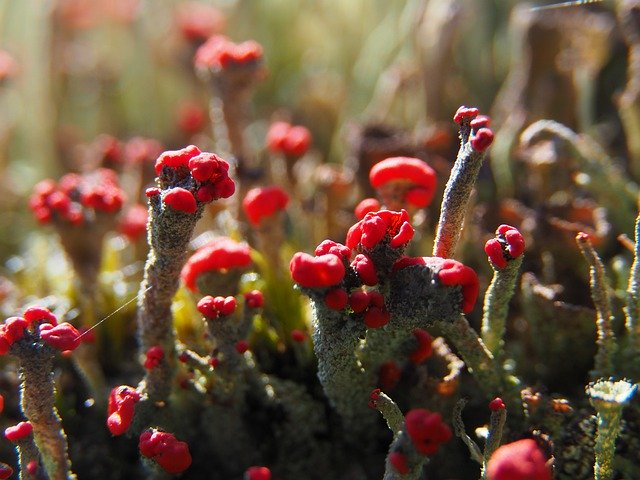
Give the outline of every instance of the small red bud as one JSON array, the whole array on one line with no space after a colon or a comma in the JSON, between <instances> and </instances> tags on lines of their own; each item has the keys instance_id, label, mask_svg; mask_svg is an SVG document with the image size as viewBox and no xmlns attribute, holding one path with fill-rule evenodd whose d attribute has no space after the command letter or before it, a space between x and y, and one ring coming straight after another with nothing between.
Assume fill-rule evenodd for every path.
<instances>
[{"instance_id":1,"label":"small red bud","mask_svg":"<svg viewBox=\"0 0 640 480\"><path fill-rule=\"evenodd\" d=\"M306 339L306 333L303 331L299 329L295 329L291 331L291 336L292 340L298 343L303 343Z\"/></svg>"},{"instance_id":2,"label":"small red bud","mask_svg":"<svg viewBox=\"0 0 640 480\"><path fill-rule=\"evenodd\" d=\"M175 187L166 193L163 199L163 203L176 210L189 214L194 214L197 210L197 202L193 195L190 191L180 187Z\"/></svg>"},{"instance_id":3,"label":"small red bud","mask_svg":"<svg viewBox=\"0 0 640 480\"><path fill-rule=\"evenodd\" d=\"M249 343L245 340L239 340L235 345L235 349L239 354L243 354L249 350Z\"/></svg>"},{"instance_id":4,"label":"small red bud","mask_svg":"<svg viewBox=\"0 0 640 480\"><path fill-rule=\"evenodd\" d=\"M324 298L325 304L330 308L334 310L341 310L345 308L348 303L349 299L347 292L344 289L338 288L328 291Z\"/></svg>"},{"instance_id":5,"label":"small red bud","mask_svg":"<svg viewBox=\"0 0 640 480\"><path fill-rule=\"evenodd\" d=\"M489 409L492 411L504 410L506 407L502 399L498 397L497 397L489 403Z\"/></svg>"},{"instance_id":6,"label":"small red bud","mask_svg":"<svg viewBox=\"0 0 640 480\"><path fill-rule=\"evenodd\" d=\"M262 466L253 466L248 468L245 472L244 476L244 480L271 480L271 472L269 468Z\"/></svg>"},{"instance_id":7,"label":"small red bud","mask_svg":"<svg viewBox=\"0 0 640 480\"><path fill-rule=\"evenodd\" d=\"M492 143L494 139L494 134L492 130L488 128L480 128L471 136L470 141L472 146L474 150L481 152L486 150Z\"/></svg>"},{"instance_id":8,"label":"small red bud","mask_svg":"<svg viewBox=\"0 0 640 480\"><path fill-rule=\"evenodd\" d=\"M264 297L263 293L259 290L254 290L244 294L245 300L248 307L253 308L261 308L264 304Z\"/></svg>"},{"instance_id":9,"label":"small red bud","mask_svg":"<svg viewBox=\"0 0 640 480\"><path fill-rule=\"evenodd\" d=\"M34 475L37 473L39 466L38 462L35 460L31 460L33 461L28 462L27 466L27 470L30 475Z\"/></svg>"},{"instance_id":10,"label":"small red bud","mask_svg":"<svg viewBox=\"0 0 640 480\"><path fill-rule=\"evenodd\" d=\"M390 462L393 467L399 474L403 475L408 474L410 470L407 465L407 460L405 455L399 452L391 452L388 457Z\"/></svg>"},{"instance_id":11,"label":"small red bud","mask_svg":"<svg viewBox=\"0 0 640 480\"><path fill-rule=\"evenodd\" d=\"M24 421L13 426L6 428L4 432L5 437L12 442L16 442L26 437L32 433L33 429L32 425L29 421Z\"/></svg>"}]
</instances>

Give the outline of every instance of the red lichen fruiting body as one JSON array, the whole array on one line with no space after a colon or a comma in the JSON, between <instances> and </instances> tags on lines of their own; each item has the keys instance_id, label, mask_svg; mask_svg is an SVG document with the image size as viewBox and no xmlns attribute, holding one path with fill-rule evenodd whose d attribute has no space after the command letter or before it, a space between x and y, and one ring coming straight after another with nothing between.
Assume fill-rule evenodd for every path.
<instances>
[{"instance_id":1,"label":"red lichen fruiting body","mask_svg":"<svg viewBox=\"0 0 640 480\"><path fill-rule=\"evenodd\" d=\"M369 408L373 408L373 409L377 408L377 400L378 400L381 393L381 389L379 388L375 388L377 389L372 390L370 394L370 398L368 404Z\"/></svg>"},{"instance_id":2,"label":"red lichen fruiting body","mask_svg":"<svg viewBox=\"0 0 640 480\"><path fill-rule=\"evenodd\" d=\"M533 439L523 439L499 447L492 455L487 464L487 475L489 480L552 480L552 475L547 463L545 456Z\"/></svg>"},{"instance_id":3,"label":"red lichen fruiting body","mask_svg":"<svg viewBox=\"0 0 640 480\"><path fill-rule=\"evenodd\" d=\"M327 239L321 242L315 249L314 254L317 256L328 254L332 254L337 256L345 260L349 259L351 255L351 249L339 243Z\"/></svg>"},{"instance_id":4,"label":"red lichen fruiting body","mask_svg":"<svg viewBox=\"0 0 640 480\"><path fill-rule=\"evenodd\" d=\"M407 432L411 439L414 446L419 453L430 456L436 454L441 444L450 440L452 436L452 432L448 426L442 422L441 415L421 408L410 410L405 417L405 423Z\"/></svg>"},{"instance_id":5,"label":"red lichen fruiting body","mask_svg":"<svg viewBox=\"0 0 640 480\"><path fill-rule=\"evenodd\" d=\"M503 401L500 397L497 397L491 401L488 406L491 411L495 411L504 410L506 407Z\"/></svg>"},{"instance_id":6,"label":"red lichen fruiting body","mask_svg":"<svg viewBox=\"0 0 640 480\"><path fill-rule=\"evenodd\" d=\"M219 313L215 305L214 301L214 297L207 295L199 300L197 304L197 310L204 316L212 319L217 318Z\"/></svg>"},{"instance_id":7,"label":"red lichen fruiting body","mask_svg":"<svg viewBox=\"0 0 640 480\"><path fill-rule=\"evenodd\" d=\"M163 167L175 168L183 167L188 168L188 164L190 159L200 154L201 152L199 148L193 145L190 145L179 150L171 151L167 151L161 154L156 161L155 166L155 171L157 175L161 174Z\"/></svg>"},{"instance_id":8,"label":"red lichen fruiting body","mask_svg":"<svg viewBox=\"0 0 640 480\"><path fill-rule=\"evenodd\" d=\"M188 160L188 167L194 179L200 182L214 181L228 172L229 168L229 164L224 160L215 154L206 152L202 152Z\"/></svg>"},{"instance_id":9,"label":"red lichen fruiting body","mask_svg":"<svg viewBox=\"0 0 640 480\"><path fill-rule=\"evenodd\" d=\"M235 311L237 304L237 302L234 296L226 296L228 297L217 296L213 300L215 307L219 311L220 315L227 316L231 315Z\"/></svg>"},{"instance_id":10,"label":"red lichen fruiting body","mask_svg":"<svg viewBox=\"0 0 640 480\"><path fill-rule=\"evenodd\" d=\"M145 205L137 204L128 208L120 218L118 226L118 231L131 241L135 241L141 238L146 233L148 218L148 209Z\"/></svg>"},{"instance_id":11,"label":"red lichen fruiting body","mask_svg":"<svg viewBox=\"0 0 640 480\"><path fill-rule=\"evenodd\" d=\"M403 182L414 184L418 191L415 191L410 197L405 196L405 200L418 208L422 208L430 204L435 192L436 182L436 173L427 163L419 159L410 157L393 157L381 161L374 165L369 174L370 183L373 187L378 189L391 182Z\"/></svg>"},{"instance_id":12,"label":"red lichen fruiting body","mask_svg":"<svg viewBox=\"0 0 640 480\"><path fill-rule=\"evenodd\" d=\"M239 44L234 43L224 35L214 35L207 40L196 52L194 62L197 68L208 69L215 71L224 70L233 67L237 67L261 61L263 52L261 45L254 41L246 41Z\"/></svg>"},{"instance_id":13,"label":"red lichen fruiting body","mask_svg":"<svg viewBox=\"0 0 640 480\"><path fill-rule=\"evenodd\" d=\"M297 252L293 257L290 263L290 270L292 277L300 286L310 288L318 288L327 287L339 284L342 280L345 274L345 267L340 257L332 254L321 255L317 257L301 252Z\"/></svg>"},{"instance_id":14,"label":"red lichen fruiting body","mask_svg":"<svg viewBox=\"0 0 640 480\"><path fill-rule=\"evenodd\" d=\"M250 347L249 348L249 343L245 340L239 340L235 345L234 347L237 353L241 355L248 351Z\"/></svg>"},{"instance_id":15,"label":"red lichen fruiting body","mask_svg":"<svg viewBox=\"0 0 640 480\"><path fill-rule=\"evenodd\" d=\"M349 300L349 296L345 290L341 288L337 288L329 291L325 294L324 301L327 306L331 309L336 310L343 310L347 305Z\"/></svg>"},{"instance_id":16,"label":"red lichen fruiting body","mask_svg":"<svg viewBox=\"0 0 640 480\"><path fill-rule=\"evenodd\" d=\"M366 255L362 254L358 254L351 263L351 267L353 268L364 285L371 286L375 286L378 282L378 278L373 261Z\"/></svg>"},{"instance_id":17,"label":"red lichen fruiting body","mask_svg":"<svg viewBox=\"0 0 640 480\"><path fill-rule=\"evenodd\" d=\"M516 258L524 252L525 246L525 242L523 237L519 231L514 227L504 224L499 226L496 232L496 237L487 241L485 245L485 252L490 260L496 268L501 269L507 266L508 261Z\"/></svg>"},{"instance_id":18,"label":"red lichen fruiting body","mask_svg":"<svg viewBox=\"0 0 640 480\"><path fill-rule=\"evenodd\" d=\"M390 313L384 308L379 307L375 306L370 306L364 315L364 321L365 325L369 328L380 328L384 326L389 323L390 319Z\"/></svg>"},{"instance_id":19,"label":"red lichen fruiting body","mask_svg":"<svg viewBox=\"0 0 640 480\"><path fill-rule=\"evenodd\" d=\"M367 198L358 203L354 210L355 217L359 220L363 219L367 213L379 211L381 206L380 202L374 198Z\"/></svg>"},{"instance_id":20,"label":"red lichen fruiting body","mask_svg":"<svg viewBox=\"0 0 640 480\"><path fill-rule=\"evenodd\" d=\"M139 448L142 455L152 459L167 472L174 475L178 474L186 470L191 464L192 460L187 443L176 439L174 435L169 433L150 429L145 431L140 435L139 442Z\"/></svg>"},{"instance_id":21,"label":"red lichen fruiting body","mask_svg":"<svg viewBox=\"0 0 640 480\"><path fill-rule=\"evenodd\" d=\"M32 424L28 421L22 421L16 425L6 428L4 432L5 437L12 442L16 442L28 436L33 432L33 428Z\"/></svg>"},{"instance_id":22,"label":"red lichen fruiting body","mask_svg":"<svg viewBox=\"0 0 640 480\"><path fill-rule=\"evenodd\" d=\"M420 364L433 355L433 347L432 345L433 339L428 332L419 328L417 328L412 332L417 342L417 348L411 353L409 359L413 364Z\"/></svg>"},{"instance_id":23,"label":"red lichen fruiting body","mask_svg":"<svg viewBox=\"0 0 640 480\"><path fill-rule=\"evenodd\" d=\"M488 128L483 127L474 132L470 138L470 143L474 150L481 152L485 151L493 142L494 138L494 134L492 130Z\"/></svg>"},{"instance_id":24,"label":"red lichen fruiting body","mask_svg":"<svg viewBox=\"0 0 640 480\"><path fill-rule=\"evenodd\" d=\"M144 368L150 370L155 368L160 365L161 362L164 358L164 351L162 347L158 345L149 348L145 355Z\"/></svg>"},{"instance_id":25,"label":"red lichen fruiting body","mask_svg":"<svg viewBox=\"0 0 640 480\"><path fill-rule=\"evenodd\" d=\"M291 339L295 342L300 343L304 342L306 340L307 334L303 331L299 329L295 329L291 331L290 336L291 334Z\"/></svg>"},{"instance_id":26,"label":"red lichen fruiting body","mask_svg":"<svg viewBox=\"0 0 640 480\"><path fill-rule=\"evenodd\" d=\"M280 211L284 210L288 204L289 200L289 196L281 187L275 186L269 187L259 187L251 189L246 195L242 202L243 209L247 217L252 225L257 226L263 218L271 216Z\"/></svg>"},{"instance_id":27,"label":"red lichen fruiting body","mask_svg":"<svg viewBox=\"0 0 640 480\"><path fill-rule=\"evenodd\" d=\"M370 299L368 293L361 290L356 290L351 293L349 299L349 304L352 309L355 313L359 313L364 312L369 305Z\"/></svg>"},{"instance_id":28,"label":"red lichen fruiting body","mask_svg":"<svg viewBox=\"0 0 640 480\"><path fill-rule=\"evenodd\" d=\"M76 328L67 322L64 322L54 326L45 322L39 326L40 336L46 343L55 348L62 351L71 351L76 349L81 343L80 334Z\"/></svg>"},{"instance_id":29,"label":"red lichen fruiting body","mask_svg":"<svg viewBox=\"0 0 640 480\"><path fill-rule=\"evenodd\" d=\"M460 106L454 115L453 121L457 123L461 123L466 120L470 122L472 120L479 114L479 109L474 107Z\"/></svg>"},{"instance_id":30,"label":"red lichen fruiting body","mask_svg":"<svg viewBox=\"0 0 640 480\"><path fill-rule=\"evenodd\" d=\"M485 115L479 115L473 119L470 123L471 128L474 129L487 128L491 125L491 120L489 116Z\"/></svg>"},{"instance_id":31,"label":"red lichen fruiting body","mask_svg":"<svg viewBox=\"0 0 640 480\"><path fill-rule=\"evenodd\" d=\"M32 460L28 462L27 466L27 470L30 475L34 475L37 473L39 466L38 462L36 460Z\"/></svg>"},{"instance_id":32,"label":"red lichen fruiting body","mask_svg":"<svg viewBox=\"0 0 640 480\"><path fill-rule=\"evenodd\" d=\"M134 415L135 404L140 400L141 396L134 387L122 385L112 389L109 396L108 403L108 411L107 426L112 435L116 436L124 434L130 426Z\"/></svg>"},{"instance_id":33,"label":"red lichen fruiting body","mask_svg":"<svg viewBox=\"0 0 640 480\"><path fill-rule=\"evenodd\" d=\"M264 303L264 297L263 293L259 290L252 290L252 291L245 293L244 296L246 303L249 308L259 308L263 307Z\"/></svg>"},{"instance_id":34,"label":"red lichen fruiting body","mask_svg":"<svg viewBox=\"0 0 640 480\"><path fill-rule=\"evenodd\" d=\"M347 234L346 241L346 246L353 250L359 244L368 249L372 249L389 234L389 245L393 248L397 248L406 244L413 238L414 231L409 222L409 218L408 213L404 210L397 212L386 210L368 213L365 217L350 228Z\"/></svg>"},{"instance_id":35,"label":"red lichen fruiting body","mask_svg":"<svg viewBox=\"0 0 640 480\"><path fill-rule=\"evenodd\" d=\"M10 345L21 339L24 335L24 331L28 328L28 322L24 318L20 317L10 317L5 320L1 334L1 335Z\"/></svg>"},{"instance_id":36,"label":"red lichen fruiting body","mask_svg":"<svg viewBox=\"0 0 640 480\"><path fill-rule=\"evenodd\" d=\"M181 187L175 187L166 192L163 198L163 203L175 210L190 214L196 213L197 209L197 203L195 198L190 191Z\"/></svg>"},{"instance_id":37,"label":"red lichen fruiting body","mask_svg":"<svg viewBox=\"0 0 640 480\"><path fill-rule=\"evenodd\" d=\"M211 271L219 271L223 273L230 269L247 267L252 262L250 253L250 249L246 244L242 244L226 237L219 237L199 248L188 260L185 264L181 273L181 277L187 287L194 292L197 288L196 281L201 274Z\"/></svg>"},{"instance_id":38,"label":"red lichen fruiting body","mask_svg":"<svg viewBox=\"0 0 640 480\"><path fill-rule=\"evenodd\" d=\"M441 268L437 275L440 282L444 285L448 286L461 285L463 298L462 307L463 313L470 313L473 309L479 293L479 283L477 275L474 270L455 260L449 259L443 259Z\"/></svg>"},{"instance_id":39,"label":"red lichen fruiting body","mask_svg":"<svg viewBox=\"0 0 640 480\"><path fill-rule=\"evenodd\" d=\"M274 153L281 153L290 157L300 157L306 153L310 147L312 139L311 134L307 128L303 126L294 126L286 122L280 121L273 123L269 129L266 140L268 149Z\"/></svg>"},{"instance_id":40,"label":"red lichen fruiting body","mask_svg":"<svg viewBox=\"0 0 640 480\"><path fill-rule=\"evenodd\" d=\"M402 475L408 474L410 470L407 464L407 460L405 455L400 452L391 452L388 457L390 463L397 472Z\"/></svg>"},{"instance_id":41,"label":"red lichen fruiting body","mask_svg":"<svg viewBox=\"0 0 640 480\"><path fill-rule=\"evenodd\" d=\"M0 480L5 480L10 478L13 474L13 468L6 464L0 462Z\"/></svg>"},{"instance_id":42,"label":"red lichen fruiting body","mask_svg":"<svg viewBox=\"0 0 640 480\"><path fill-rule=\"evenodd\" d=\"M389 361L381 364L379 368L378 375L378 380L380 387L386 391L393 390L399 381L403 372L395 361Z\"/></svg>"},{"instance_id":43,"label":"red lichen fruiting body","mask_svg":"<svg viewBox=\"0 0 640 480\"><path fill-rule=\"evenodd\" d=\"M221 315L226 316L230 315L235 311L237 304L236 298L232 296L224 297L220 296L214 297L208 295L198 301L197 306L198 311L208 318L214 319Z\"/></svg>"},{"instance_id":44,"label":"red lichen fruiting body","mask_svg":"<svg viewBox=\"0 0 640 480\"><path fill-rule=\"evenodd\" d=\"M244 476L244 480L271 480L271 473L270 469L264 466L253 466L248 468L245 472Z\"/></svg>"}]
</instances>

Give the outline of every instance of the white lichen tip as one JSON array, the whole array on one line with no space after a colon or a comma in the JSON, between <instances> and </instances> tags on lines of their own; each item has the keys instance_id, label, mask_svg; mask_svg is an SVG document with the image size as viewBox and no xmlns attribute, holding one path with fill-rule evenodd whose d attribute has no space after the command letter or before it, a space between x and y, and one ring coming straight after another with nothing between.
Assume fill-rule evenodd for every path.
<instances>
[{"instance_id":1,"label":"white lichen tip","mask_svg":"<svg viewBox=\"0 0 640 480\"><path fill-rule=\"evenodd\" d=\"M588 385L586 389L587 394L590 398L595 407L596 403L602 406L608 404L611 406L624 406L630 401L637 390L638 385L624 380L617 381L602 379Z\"/></svg>"}]
</instances>

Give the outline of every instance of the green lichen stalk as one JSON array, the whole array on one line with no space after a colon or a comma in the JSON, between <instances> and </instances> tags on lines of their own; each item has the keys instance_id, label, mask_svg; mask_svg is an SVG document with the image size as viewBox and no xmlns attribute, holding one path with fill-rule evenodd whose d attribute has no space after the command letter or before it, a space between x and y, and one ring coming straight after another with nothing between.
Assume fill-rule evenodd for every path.
<instances>
[{"instance_id":1,"label":"green lichen stalk","mask_svg":"<svg viewBox=\"0 0 640 480\"><path fill-rule=\"evenodd\" d=\"M484 464L484 458L482 452L476 443L466 432L464 423L462 417L462 411L467 402L467 399L460 399L455 405L452 416L455 435L460 438L467 447L469 451L470 458L476 462L482 465Z\"/></svg>"},{"instance_id":2,"label":"green lichen stalk","mask_svg":"<svg viewBox=\"0 0 640 480\"><path fill-rule=\"evenodd\" d=\"M595 480L609 480L614 478L615 471L614 467L615 443L621 429L622 412L624 407L632 399L638 386L626 381L600 380L589 385L586 390L592 405L597 410L597 430L595 448L595 457L594 472Z\"/></svg>"},{"instance_id":3,"label":"green lichen stalk","mask_svg":"<svg viewBox=\"0 0 640 480\"><path fill-rule=\"evenodd\" d=\"M488 350L492 353L495 358L499 358L503 356L504 337L506 326L506 321L509 308L509 303L514 293L522 261L522 255L512 261L508 262L505 268L497 268L493 264L494 272L493 278L485 294L484 300L483 315L481 331L482 340Z\"/></svg>"},{"instance_id":4,"label":"green lichen stalk","mask_svg":"<svg viewBox=\"0 0 640 480\"><path fill-rule=\"evenodd\" d=\"M153 188L146 191L149 198L149 219L147 227L147 237L150 248L138 297L138 315L137 319L140 351L143 356L153 347L162 349L163 358L155 368L147 368L140 390L151 404L159 406L166 402L170 394L176 367L176 355L175 336L171 306L180 281L180 274L186 260L188 244L198 221L203 213L205 204L220 198L227 198L234 193L235 185L228 176L229 164L214 154L203 152L193 145L180 150L164 152L157 160L155 167L157 175L156 181L159 188Z\"/></svg>"},{"instance_id":5,"label":"green lichen stalk","mask_svg":"<svg viewBox=\"0 0 640 480\"><path fill-rule=\"evenodd\" d=\"M635 234L634 259L631 269L627 290L625 313L626 319L625 326L628 337L628 341L626 345L628 352L628 357L630 357L632 362L638 363L638 360L634 359L634 353L640 352L640 216L636 217ZM635 366L640 367L640 363Z\"/></svg>"},{"instance_id":6,"label":"green lichen stalk","mask_svg":"<svg viewBox=\"0 0 640 480\"><path fill-rule=\"evenodd\" d=\"M404 427L404 416L395 402L387 395L378 389L375 389L370 396L371 399L370 406L376 408L381 413L385 420L389 429L393 432L394 436L398 435Z\"/></svg>"},{"instance_id":7,"label":"green lichen stalk","mask_svg":"<svg viewBox=\"0 0 640 480\"><path fill-rule=\"evenodd\" d=\"M597 344L598 348L595 359L595 364L592 374L593 378L606 377L614 374L614 368L613 361L617 346L612 324L613 319L608 291L608 284L602 262L595 251L587 234L581 233L576 236L577 243L590 268L590 278L591 294L597 313Z\"/></svg>"},{"instance_id":8,"label":"green lichen stalk","mask_svg":"<svg viewBox=\"0 0 640 480\"><path fill-rule=\"evenodd\" d=\"M15 353L20 360L20 373L22 381L20 391L20 402L22 410L33 427L33 434L48 476L53 480L75 479L75 475L71 471L71 465L68 454L67 438L62 427L62 423L55 406L55 392L53 380L53 366L54 350L50 347L37 342L24 342L15 346Z\"/></svg>"},{"instance_id":9,"label":"green lichen stalk","mask_svg":"<svg viewBox=\"0 0 640 480\"><path fill-rule=\"evenodd\" d=\"M438 322L437 325L444 335L458 351L468 368L477 380L481 388L489 395L494 395L503 394L502 380L498 371L497 372L495 361L491 353L483 343L481 339L462 314L451 322L447 321Z\"/></svg>"},{"instance_id":10,"label":"green lichen stalk","mask_svg":"<svg viewBox=\"0 0 640 480\"><path fill-rule=\"evenodd\" d=\"M202 214L203 206L199 207L196 215L174 210L161 202L160 195L155 195L150 202L149 241L150 247L143 280L138 296L138 326L141 350L143 353L153 346L162 346L166 360L156 368L147 370L144 382L144 390L150 400L154 402L166 400L170 394L172 381L175 371L175 336L171 307L173 298L179 286L180 272L186 260L188 244L197 221Z\"/></svg>"},{"instance_id":11,"label":"green lichen stalk","mask_svg":"<svg viewBox=\"0 0 640 480\"><path fill-rule=\"evenodd\" d=\"M462 231L463 224L471 194L474 187L485 155L484 150L475 148L471 140L472 130L470 123L470 117L463 117L460 121L460 133L461 145L444 192L433 251L433 255L444 258L449 258L453 256Z\"/></svg>"},{"instance_id":12,"label":"green lichen stalk","mask_svg":"<svg viewBox=\"0 0 640 480\"><path fill-rule=\"evenodd\" d=\"M355 322L345 318L341 313L328 308L319 301L313 301L314 316L314 330L312 335L314 346L314 351L318 360L318 377L328 399L344 420L346 430L352 434L356 434L365 431L373 423L374 417L366 407L366 402L372 386L371 376L365 373L356 356L356 350L360 342L359 338L365 335L365 324Z\"/></svg>"},{"instance_id":13,"label":"green lichen stalk","mask_svg":"<svg viewBox=\"0 0 640 480\"><path fill-rule=\"evenodd\" d=\"M20 439L16 442L16 446L19 456L20 480L48 480L49 478L45 469L41 465L41 456L34 439L33 432L25 437ZM28 466L32 462L34 462L39 466L34 473L30 473Z\"/></svg>"}]
</instances>

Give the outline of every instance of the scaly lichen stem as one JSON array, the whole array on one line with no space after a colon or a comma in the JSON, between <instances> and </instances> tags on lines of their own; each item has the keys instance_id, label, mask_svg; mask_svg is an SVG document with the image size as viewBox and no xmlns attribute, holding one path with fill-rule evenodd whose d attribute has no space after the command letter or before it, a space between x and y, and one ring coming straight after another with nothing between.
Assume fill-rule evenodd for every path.
<instances>
[{"instance_id":1,"label":"scaly lichen stem","mask_svg":"<svg viewBox=\"0 0 640 480\"><path fill-rule=\"evenodd\" d=\"M518 277L522 260L522 255L506 263L508 264L503 268L497 268L493 265L494 273L492 281L485 293L482 324L481 330L482 340L487 348L497 360L503 356L504 337L509 303L513 295Z\"/></svg>"},{"instance_id":2,"label":"scaly lichen stem","mask_svg":"<svg viewBox=\"0 0 640 480\"><path fill-rule=\"evenodd\" d=\"M612 326L611 304L608 292L608 287L603 264L594 249L587 234L579 233L576 237L577 244L590 267L590 280L591 294L597 313L597 343L598 349L595 358L595 363L592 378L605 378L614 374L613 358L617 348L616 341Z\"/></svg>"},{"instance_id":3,"label":"scaly lichen stem","mask_svg":"<svg viewBox=\"0 0 640 480\"><path fill-rule=\"evenodd\" d=\"M375 402L374 400L375 407L383 416L389 428L396 437L404 427L404 416L395 402L383 392L377 390L375 393Z\"/></svg>"},{"instance_id":4,"label":"scaly lichen stem","mask_svg":"<svg viewBox=\"0 0 640 480\"><path fill-rule=\"evenodd\" d=\"M499 370L493 357L473 328L469 324L465 317L462 314L450 321L442 321L435 323L445 336L457 350L470 371L476 378L482 389L489 395L503 395Z\"/></svg>"},{"instance_id":5,"label":"scaly lichen stem","mask_svg":"<svg viewBox=\"0 0 640 480\"><path fill-rule=\"evenodd\" d=\"M640 351L640 250L640 215L636 218L635 233L634 260L631 269L627 291L625 311L626 320L625 325L628 337L627 347L630 352L629 357L634 357L633 353Z\"/></svg>"},{"instance_id":6,"label":"scaly lichen stem","mask_svg":"<svg viewBox=\"0 0 640 480\"><path fill-rule=\"evenodd\" d=\"M149 242L150 247L143 280L138 296L138 325L141 352L146 352L151 346L162 346L165 360L155 368L147 370L143 384L143 391L153 403L166 401L170 393L175 369L175 337L171 304L179 285L180 272L186 260L188 243L197 222L204 208L201 204L195 214L184 213L163 205L159 195L150 198Z\"/></svg>"},{"instance_id":7,"label":"scaly lichen stem","mask_svg":"<svg viewBox=\"0 0 640 480\"><path fill-rule=\"evenodd\" d=\"M445 189L433 252L434 256L445 258L452 258L460 236L469 200L483 161L484 153L474 150L468 142L464 143L464 137L463 142L452 170Z\"/></svg>"},{"instance_id":8,"label":"scaly lichen stem","mask_svg":"<svg viewBox=\"0 0 640 480\"><path fill-rule=\"evenodd\" d=\"M506 422L507 412L505 408L500 408L491 412L488 436L483 455L483 465L485 466L493 453L497 450L501 443L503 431Z\"/></svg>"},{"instance_id":9,"label":"scaly lichen stem","mask_svg":"<svg viewBox=\"0 0 640 480\"><path fill-rule=\"evenodd\" d=\"M50 479L57 480L76 479L75 475L70 470L71 465L68 454L67 440L55 404L53 373L53 352L50 347L34 342L24 346L25 350L19 354L22 384L20 391L22 410L33 427L33 433L37 447L40 451L44 466Z\"/></svg>"},{"instance_id":10,"label":"scaly lichen stem","mask_svg":"<svg viewBox=\"0 0 640 480\"><path fill-rule=\"evenodd\" d=\"M609 480L614 478L614 470L615 442L620 432L622 413L624 407L634 395L638 386L626 381L600 380L589 385L586 390L592 405L597 410L597 432L596 436L594 472L595 480Z\"/></svg>"},{"instance_id":11,"label":"scaly lichen stem","mask_svg":"<svg viewBox=\"0 0 640 480\"><path fill-rule=\"evenodd\" d=\"M365 334L365 324L345 319L341 313L327 308L321 300L314 301L312 305L315 310L313 316L315 322L313 335L314 350L318 359L318 377L328 398L335 409L343 418L348 434L356 436L369 428L375 419L366 405L372 386L368 376L362 368L356 356L356 350L359 344L359 338Z\"/></svg>"},{"instance_id":12,"label":"scaly lichen stem","mask_svg":"<svg viewBox=\"0 0 640 480\"><path fill-rule=\"evenodd\" d=\"M460 399L455 404L452 417L455 435L460 438L467 447L469 451L471 459L482 465L484 461L483 456L477 444L467 435L462 418L462 411L467 402L465 399Z\"/></svg>"}]
</instances>

